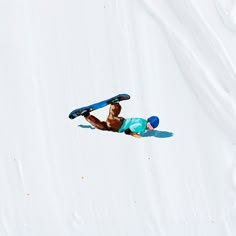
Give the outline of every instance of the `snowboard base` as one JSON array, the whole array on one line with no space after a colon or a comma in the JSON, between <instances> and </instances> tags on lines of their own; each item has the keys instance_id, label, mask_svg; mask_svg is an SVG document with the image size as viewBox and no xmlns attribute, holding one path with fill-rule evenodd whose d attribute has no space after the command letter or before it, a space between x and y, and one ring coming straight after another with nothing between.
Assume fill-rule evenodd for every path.
<instances>
[{"instance_id":1,"label":"snowboard base","mask_svg":"<svg viewBox=\"0 0 236 236\"><path fill-rule=\"evenodd\" d=\"M69 118L72 119L73 119L88 112L90 112L104 107L110 104L130 99L130 96L127 94L120 94L118 95L113 97L102 101L88 106L82 107L72 111L69 115Z\"/></svg>"}]
</instances>

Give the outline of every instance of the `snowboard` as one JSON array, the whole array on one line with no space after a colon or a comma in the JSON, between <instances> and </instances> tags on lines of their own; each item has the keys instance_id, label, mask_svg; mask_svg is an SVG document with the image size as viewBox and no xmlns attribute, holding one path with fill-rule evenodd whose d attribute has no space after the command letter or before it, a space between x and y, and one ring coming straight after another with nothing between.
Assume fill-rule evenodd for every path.
<instances>
[{"instance_id":1,"label":"snowboard","mask_svg":"<svg viewBox=\"0 0 236 236\"><path fill-rule=\"evenodd\" d=\"M127 94L120 94L118 95L113 97L105 100L88 106L82 107L72 111L69 115L69 118L72 119L76 118L77 117L86 113L86 112L90 112L104 107L110 104L119 102L121 101L130 99L130 96Z\"/></svg>"}]
</instances>

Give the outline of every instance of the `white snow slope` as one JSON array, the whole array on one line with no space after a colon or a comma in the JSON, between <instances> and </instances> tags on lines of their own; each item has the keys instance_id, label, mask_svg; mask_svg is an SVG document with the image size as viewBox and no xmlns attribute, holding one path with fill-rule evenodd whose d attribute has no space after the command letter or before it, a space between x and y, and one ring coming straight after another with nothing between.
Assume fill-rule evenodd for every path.
<instances>
[{"instance_id":1,"label":"white snow slope","mask_svg":"<svg viewBox=\"0 0 236 236\"><path fill-rule=\"evenodd\" d=\"M236 43L236 0L39 0L2 0L0 6L0 103L1 107L0 126L0 236L194 236L236 236ZM71 121L67 115L74 109L111 97L120 93L131 94L131 100L122 102L122 117L148 117L156 114L160 117L159 134L164 131L174 133L172 137L148 137L136 139L126 135L80 127L77 125L89 125L82 116ZM93 112L100 118L105 120L109 107Z\"/></svg>"}]
</instances>

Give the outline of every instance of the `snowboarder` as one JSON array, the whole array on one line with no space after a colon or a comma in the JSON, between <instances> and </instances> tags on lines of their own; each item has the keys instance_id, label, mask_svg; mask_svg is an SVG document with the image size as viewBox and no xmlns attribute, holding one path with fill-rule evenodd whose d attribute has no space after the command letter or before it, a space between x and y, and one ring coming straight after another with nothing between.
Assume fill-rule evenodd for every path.
<instances>
[{"instance_id":1,"label":"snowboarder","mask_svg":"<svg viewBox=\"0 0 236 236\"><path fill-rule=\"evenodd\" d=\"M119 132L119 133L123 132L128 135L138 138L142 136L140 134L144 133L147 130L152 130L156 128L159 124L159 118L156 116L152 116L147 119L148 120L141 118L130 118L126 119L122 117L119 116L119 115L121 111L121 105L118 102L112 103L110 105L109 113L107 118L106 121L101 121L96 117L90 114L89 110L83 114L82 114L89 123L96 128L100 130L104 130L108 131Z\"/></svg>"}]
</instances>

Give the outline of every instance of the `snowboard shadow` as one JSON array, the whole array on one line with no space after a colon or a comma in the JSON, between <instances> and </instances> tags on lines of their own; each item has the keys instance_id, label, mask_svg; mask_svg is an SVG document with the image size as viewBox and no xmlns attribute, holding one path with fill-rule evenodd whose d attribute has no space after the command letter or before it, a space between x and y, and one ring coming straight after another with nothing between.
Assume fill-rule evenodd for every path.
<instances>
[{"instance_id":1,"label":"snowboard shadow","mask_svg":"<svg viewBox=\"0 0 236 236\"><path fill-rule=\"evenodd\" d=\"M84 128L93 129L91 130L95 129L93 126L89 125L80 125L82 124L78 125L78 127L83 128Z\"/></svg>"},{"instance_id":2,"label":"snowboard shadow","mask_svg":"<svg viewBox=\"0 0 236 236\"><path fill-rule=\"evenodd\" d=\"M149 137L164 138L168 138L173 136L174 134L172 132L162 131L154 130L150 130L148 131L144 132L146 133L141 134L141 137ZM90 129L94 130L95 128L93 126L89 125L84 125L80 124L79 126L78 124L78 127L83 128Z\"/></svg>"},{"instance_id":3,"label":"snowboard shadow","mask_svg":"<svg viewBox=\"0 0 236 236\"><path fill-rule=\"evenodd\" d=\"M154 130L150 130L148 131L144 132L146 133L141 134L141 137L149 137L164 138L168 138L173 136L174 134L172 132L162 131Z\"/></svg>"}]
</instances>

